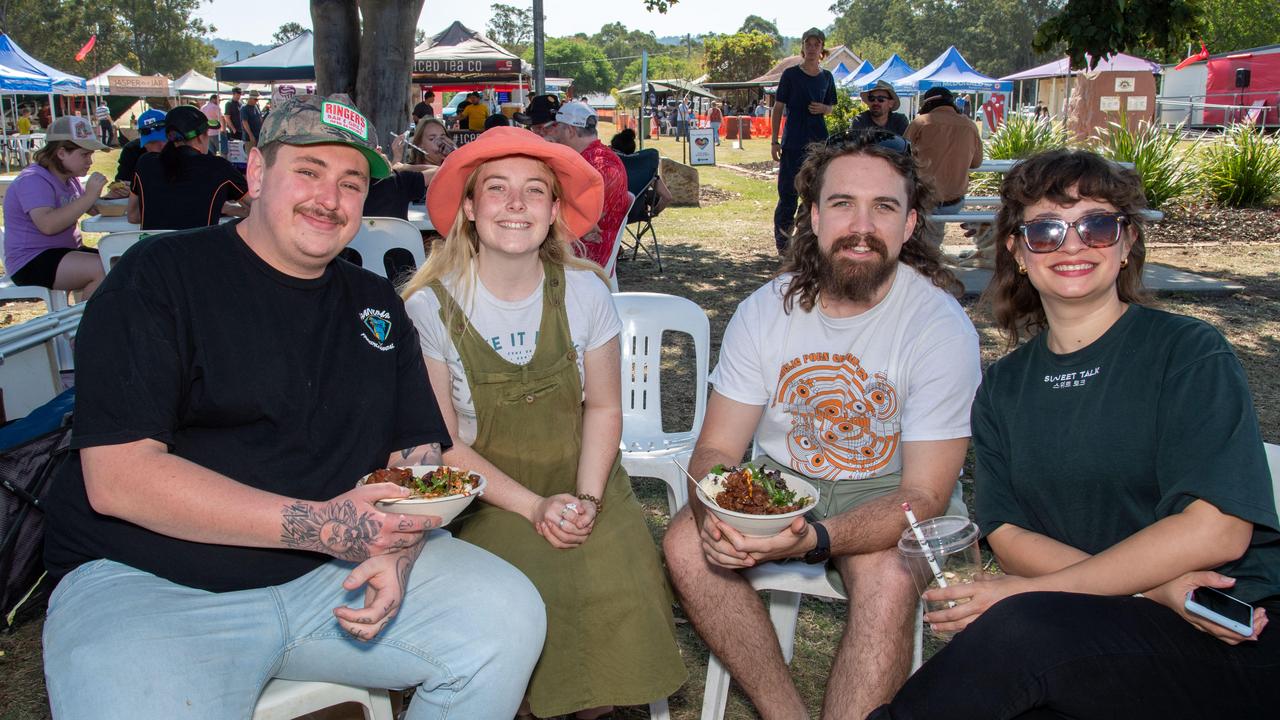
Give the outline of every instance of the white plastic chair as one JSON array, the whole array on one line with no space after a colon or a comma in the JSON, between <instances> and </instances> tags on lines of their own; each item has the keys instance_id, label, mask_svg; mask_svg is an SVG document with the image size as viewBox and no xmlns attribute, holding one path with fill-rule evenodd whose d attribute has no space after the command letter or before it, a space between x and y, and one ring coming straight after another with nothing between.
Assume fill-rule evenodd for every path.
<instances>
[{"instance_id":1,"label":"white plastic chair","mask_svg":"<svg viewBox=\"0 0 1280 720\"><path fill-rule=\"evenodd\" d=\"M335 683L295 681L273 678L268 682L259 698L251 720L290 720L325 708L344 703L356 703L361 704L365 720L394 720L388 691L384 689L368 689Z\"/></svg>"},{"instance_id":2,"label":"white plastic chair","mask_svg":"<svg viewBox=\"0 0 1280 720\"><path fill-rule=\"evenodd\" d=\"M163 230L148 230L146 231L134 231L113 233L102 236L99 240L98 247L99 253L105 272L109 274L120 258L126 251L140 240L148 236L171 231Z\"/></svg>"},{"instance_id":3,"label":"white plastic chair","mask_svg":"<svg viewBox=\"0 0 1280 720\"><path fill-rule=\"evenodd\" d=\"M605 273L608 275L611 292L616 293L619 291L616 272L616 267L620 248L626 233L626 216L624 215L623 223L621 224L614 240L610 256L604 267ZM628 191L629 206L628 204L628 214L638 198Z\"/></svg>"},{"instance_id":4,"label":"white plastic chair","mask_svg":"<svg viewBox=\"0 0 1280 720\"><path fill-rule=\"evenodd\" d=\"M1278 510L1280 510L1280 445L1265 443L1264 444L1273 485L1273 492L1276 505Z\"/></svg>"},{"instance_id":5,"label":"white plastic chair","mask_svg":"<svg viewBox=\"0 0 1280 720\"><path fill-rule=\"evenodd\" d=\"M426 261L426 255L420 231L411 223L397 218L375 217L362 218L361 228L353 240L348 244L347 249L356 253L360 266L395 282L396 268L408 267L410 259L414 268L421 267Z\"/></svg>"},{"instance_id":6,"label":"white plastic chair","mask_svg":"<svg viewBox=\"0 0 1280 720\"><path fill-rule=\"evenodd\" d=\"M687 299L664 294L627 292L614 294L614 300L623 324L621 357L623 408L622 464L631 476L660 478L667 484L669 507L672 513L687 502L686 478L675 464L676 459L687 466L705 414L710 340L709 322L705 313L697 304ZM662 336L665 330L688 334L693 338L695 371L695 405L693 423L688 431L669 433L662 430L660 373Z\"/></svg>"},{"instance_id":7,"label":"white plastic chair","mask_svg":"<svg viewBox=\"0 0 1280 720\"><path fill-rule=\"evenodd\" d=\"M53 290L38 286L16 286L7 274L7 264L6 271L0 275L0 301L40 301L44 303L47 314L64 309L70 306L70 296L67 291ZM73 370L73 351L68 337L61 336L55 340L57 360L59 367L64 370ZM0 225L0 264L4 264L4 228Z\"/></svg>"}]
</instances>

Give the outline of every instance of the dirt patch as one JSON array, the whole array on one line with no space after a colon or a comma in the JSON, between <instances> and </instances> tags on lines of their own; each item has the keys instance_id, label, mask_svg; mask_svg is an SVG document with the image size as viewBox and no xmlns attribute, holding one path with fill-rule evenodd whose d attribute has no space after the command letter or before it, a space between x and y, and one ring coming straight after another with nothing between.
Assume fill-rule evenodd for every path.
<instances>
[{"instance_id":1,"label":"dirt patch","mask_svg":"<svg viewBox=\"0 0 1280 720\"><path fill-rule=\"evenodd\" d=\"M778 163L771 161L764 162L744 163L738 166L750 171L758 173L776 174L778 167Z\"/></svg>"},{"instance_id":2,"label":"dirt patch","mask_svg":"<svg viewBox=\"0 0 1280 720\"><path fill-rule=\"evenodd\" d=\"M1192 243L1221 243L1236 242L1251 243L1280 241L1280 209L1240 209L1222 208L1205 205L1186 206L1171 206L1165 209L1165 220L1147 226L1146 239L1148 244L1161 243L1183 244Z\"/></svg>"},{"instance_id":3,"label":"dirt patch","mask_svg":"<svg viewBox=\"0 0 1280 720\"><path fill-rule=\"evenodd\" d=\"M714 186L706 185L699 186L699 201L701 206L706 206L719 204L737 199L740 195L734 192L723 190Z\"/></svg>"}]
</instances>

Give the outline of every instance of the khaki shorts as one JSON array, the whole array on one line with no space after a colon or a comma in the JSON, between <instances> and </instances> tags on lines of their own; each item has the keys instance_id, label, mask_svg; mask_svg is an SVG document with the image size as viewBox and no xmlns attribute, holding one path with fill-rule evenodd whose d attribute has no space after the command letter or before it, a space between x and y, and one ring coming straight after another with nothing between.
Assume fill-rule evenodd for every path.
<instances>
[{"instance_id":1,"label":"khaki shorts","mask_svg":"<svg viewBox=\"0 0 1280 720\"><path fill-rule=\"evenodd\" d=\"M820 496L817 504L808 514L813 520L824 520L891 493L899 488L901 481L901 472L867 479L834 481L818 479L800 475L819 490ZM963 501L961 484L957 480L946 511L942 514L969 517L967 508ZM754 460L757 465L796 475L795 471L775 461L770 457L761 455ZM844 584L834 563L827 561L827 577L834 587L844 590Z\"/></svg>"}]
</instances>

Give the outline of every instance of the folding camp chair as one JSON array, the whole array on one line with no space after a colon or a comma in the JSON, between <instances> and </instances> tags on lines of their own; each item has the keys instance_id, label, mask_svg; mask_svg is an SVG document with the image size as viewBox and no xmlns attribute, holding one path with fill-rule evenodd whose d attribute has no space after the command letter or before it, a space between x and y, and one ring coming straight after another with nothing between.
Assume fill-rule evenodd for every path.
<instances>
[{"instance_id":1,"label":"folding camp chair","mask_svg":"<svg viewBox=\"0 0 1280 720\"><path fill-rule=\"evenodd\" d=\"M649 148L630 155L620 155L628 176L628 190L636 195L636 200L631 209L626 220L627 232L633 241L628 245L632 251L632 261L636 258L640 250L644 250L649 257L656 261L659 273L662 271L660 251L657 235L651 223L658 200L657 190L659 158L657 150ZM647 235L650 239L650 247L645 247L644 240Z\"/></svg>"}]
</instances>

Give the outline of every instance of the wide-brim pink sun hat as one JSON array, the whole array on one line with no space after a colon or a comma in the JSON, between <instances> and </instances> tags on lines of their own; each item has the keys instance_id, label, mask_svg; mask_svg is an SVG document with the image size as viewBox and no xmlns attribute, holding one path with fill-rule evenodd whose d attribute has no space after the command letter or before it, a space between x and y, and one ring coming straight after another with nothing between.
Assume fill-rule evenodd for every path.
<instances>
[{"instance_id":1,"label":"wide-brim pink sun hat","mask_svg":"<svg viewBox=\"0 0 1280 720\"><path fill-rule=\"evenodd\" d=\"M577 152L568 146L547 141L530 131L514 127L496 127L485 131L475 140L450 153L431 180L426 199L427 211L437 232L447 234L451 229L463 200L466 183L471 174L484 163L498 158L521 156L541 160L549 166L561 186L560 216L572 234L579 238L587 234L599 221L603 207L604 191L602 175Z\"/></svg>"}]
</instances>

